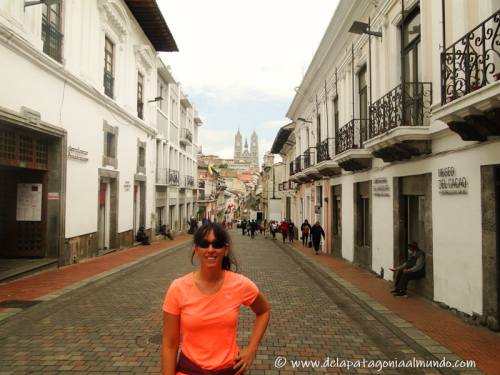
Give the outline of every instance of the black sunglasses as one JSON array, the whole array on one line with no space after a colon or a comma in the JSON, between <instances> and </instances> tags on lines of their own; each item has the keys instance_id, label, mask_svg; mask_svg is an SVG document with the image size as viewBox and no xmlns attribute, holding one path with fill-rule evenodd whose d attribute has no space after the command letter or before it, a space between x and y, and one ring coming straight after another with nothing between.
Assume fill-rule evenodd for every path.
<instances>
[{"instance_id":1,"label":"black sunglasses","mask_svg":"<svg viewBox=\"0 0 500 375\"><path fill-rule=\"evenodd\" d=\"M211 244L214 249L219 249L224 248L226 244L225 242L220 240L216 240L211 242L207 240L204 239L199 242L198 247L203 248L208 248Z\"/></svg>"}]
</instances>

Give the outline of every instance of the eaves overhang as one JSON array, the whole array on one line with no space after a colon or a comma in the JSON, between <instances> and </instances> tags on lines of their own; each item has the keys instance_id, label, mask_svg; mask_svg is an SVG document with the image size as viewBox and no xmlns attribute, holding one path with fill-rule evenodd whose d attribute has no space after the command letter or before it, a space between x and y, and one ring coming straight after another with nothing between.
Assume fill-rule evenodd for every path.
<instances>
[{"instance_id":1,"label":"eaves overhang","mask_svg":"<svg viewBox=\"0 0 500 375\"><path fill-rule=\"evenodd\" d=\"M159 8L156 0L124 0L127 5L142 29L152 44L156 51L167 52L177 52L179 51L175 41Z\"/></svg>"},{"instance_id":2,"label":"eaves overhang","mask_svg":"<svg viewBox=\"0 0 500 375\"><path fill-rule=\"evenodd\" d=\"M291 123L286 125L282 127L281 127L276 136L270 152L273 154L279 154L283 148L285 144L289 139L295 128L296 124L293 122Z\"/></svg>"}]
</instances>

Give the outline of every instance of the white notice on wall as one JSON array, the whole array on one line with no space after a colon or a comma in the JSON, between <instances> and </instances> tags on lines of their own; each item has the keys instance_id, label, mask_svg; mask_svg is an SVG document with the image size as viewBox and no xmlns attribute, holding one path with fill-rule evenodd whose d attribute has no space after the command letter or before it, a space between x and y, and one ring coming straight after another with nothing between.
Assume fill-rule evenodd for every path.
<instances>
[{"instance_id":1,"label":"white notice on wall","mask_svg":"<svg viewBox=\"0 0 500 375\"><path fill-rule=\"evenodd\" d=\"M18 183L17 194L17 208L16 221L41 221L42 201L42 184L34 183Z\"/></svg>"}]
</instances>

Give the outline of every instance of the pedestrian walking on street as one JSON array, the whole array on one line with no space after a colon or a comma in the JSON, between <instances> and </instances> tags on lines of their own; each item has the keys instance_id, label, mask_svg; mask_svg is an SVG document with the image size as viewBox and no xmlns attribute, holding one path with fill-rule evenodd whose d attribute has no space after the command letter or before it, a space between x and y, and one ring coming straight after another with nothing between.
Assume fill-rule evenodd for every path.
<instances>
[{"instance_id":1,"label":"pedestrian walking on street","mask_svg":"<svg viewBox=\"0 0 500 375\"><path fill-rule=\"evenodd\" d=\"M245 218L241 223L240 228L241 226L242 231L242 235L245 235L245 231L247 224L247 222Z\"/></svg>"},{"instance_id":2,"label":"pedestrian walking on street","mask_svg":"<svg viewBox=\"0 0 500 375\"><path fill-rule=\"evenodd\" d=\"M285 245L285 241L287 237L288 231L288 225L286 221L287 220L283 220L280 226L280 229L282 233L283 238L283 242Z\"/></svg>"},{"instance_id":3,"label":"pedestrian walking on street","mask_svg":"<svg viewBox=\"0 0 500 375\"><path fill-rule=\"evenodd\" d=\"M257 222L254 220L252 220L250 224L250 226L251 238L254 239L255 237L255 233L258 227Z\"/></svg>"},{"instance_id":4,"label":"pedestrian walking on street","mask_svg":"<svg viewBox=\"0 0 500 375\"><path fill-rule=\"evenodd\" d=\"M201 227L194 236L194 248L191 258L192 264L195 256L200 259L200 269L173 281L167 293L164 304L162 352L162 375L173 375L180 373L189 375L207 372L224 375L242 374L248 371L255 358L261 340L265 332L270 316L270 308L268 302L252 281L237 272L238 268L231 245L231 239L226 229L220 225L212 223ZM250 307L256 315L252 334L248 345L244 350L239 349L236 341L238 315L241 304ZM181 353L177 361L177 354L182 330L182 338ZM236 273L230 270L234 266Z\"/></svg>"},{"instance_id":5,"label":"pedestrian walking on street","mask_svg":"<svg viewBox=\"0 0 500 375\"><path fill-rule=\"evenodd\" d=\"M294 237L294 227L295 227L293 222L290 218L290 220L288 224L289 242L292 243L293 243Z\"/></svg>"},{"instance_id":6,"label":"pedestrian walking on street","mask_svg":"<svg viewBox=\"0 0 500 375\"><path fill-rule=\"evenodd\" d=\"M276 233L278 229L276 222L277 221L272 221L271 224L271 232L273 236L273 239L276 239Z\"/></svg>"},{"instance_id":7,"label":"pedestrian walking on street","mask_svg":"<svg viewBox=\"0 0 500 375\"><path fill-rule=\"evenodd\" d=\"M322 236L324 240L325 236L325 233L323 229L320 225L319 221L316 221L315 225L311 228L311 237L316 255L318 255L319 247L321 239L321 235Z\"/></svg>"},{"instance_id":8,"label":"pedestrian walking on street","mask_svg":"<svg viewBox=\"0 0 500 375\"><path fill-rule=\"evenodd\" d=\"M302 237L302 241L303 247L306 247L308 243L309 233L311 229L311 225L309 224L307 218L301 226Z\"/></svg>"}]
</instances>

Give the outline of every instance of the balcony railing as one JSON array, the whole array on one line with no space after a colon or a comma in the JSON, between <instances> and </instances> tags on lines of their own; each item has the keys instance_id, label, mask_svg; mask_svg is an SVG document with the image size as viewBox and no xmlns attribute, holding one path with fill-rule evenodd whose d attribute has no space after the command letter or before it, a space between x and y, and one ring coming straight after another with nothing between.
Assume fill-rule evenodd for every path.
<instances>
[{"instance_id":1,"label":"balcony railing","mask_svg":"<svg viewBox=\"0 0 500 375\"><path fill-rule=\"evenodd\" d=\"M143 114L143 108L144 104L139 98L137 101L137 106L138 118L143 119L144 119Z\"/></svg>"},{"instance_id":2,"label":"balcony railing","mask_svg":"<svg viewBox=\"0 0 500 375\"><path fill-rule=\"evenodd\" d=\"M46 20L42 20L42 32L43 48L43 52L52 58L62 64L62 49L63 35L55 26L50 24Z\"/></svg>"},{"instance_id":3,"label":"balcony railing","mask_svg":"<svg viewBox=\"0 0 500 375\"><path fill-rule=\"evenodd\" d=\"M106 70L104 68L104 89L105 93L108 97L113 98L114 90L114 79L110 73Z\"/></svg>"},{"instance_id":4,"label":"balcony railing","mask_svg":"<svg viewBox=\"0 0 500 375\"><path fill-rule=\"evenodd\" d=\"M303 161L304 157L302 154L295 159L294 166L295 170L294 168L295 173L297 173L303 170L304 166L304 162Z\"/></svg>"},{"instance_id":5,"label":"balcony railing","mask_svg":"<svg viewBox=\"0 0 500 375\"><path fill-rule=\"evenodd\" d=\"M198 180L198 188L200 189L204 189L205 187L205 181L203 180Z\"/></svg>"},{"instance_id":6,"label":"balcony railing","mask_svg":"<svg viewBox=\"0 0 500 375\"><path fill-rule=\"evenodd\" d=\"M177 171L165 168L157 168L156 179L156 183L161 184L179 185L179 172Z\"/></svg>"},{"instance_id":7,"label":"balcony railing","mask_svg":"<svg viewBox=\"0 0 500 375\"><path fill-rule=\"evenodd\" d=\"M371 118L368 139L373 138L399 126L425 126L430 115L430 107L432 103L432 83L427 82L423 83L417 83L404 83L404 90L402 90L403 85L399 85L390 91L371 106Z\"/></svg>"},{"instance_id":8,"label":"balcony railing","mask_svg":"<svg viewBox=\"0 0 500 375\"><path fill-rule=\"evenodd\" d=\"M335 154L335 139L333 138L328 138L317 144L316 149L317 159L317 163L319 163L326 160L331 160L331 159Z\"/></svg>"},{"instance_id":9,"label":"balcony railing","mask_svg":"<svg viewBox=\"0 0 500 375\"><path fill-rule=\"evenodd\" d=\"M289 174L291 177L294 173L295 175L294 166L294 162L290 162L289 165Z\"/></svg>"},{"instance_id":10,"label":"balcony railing","mask_svg":"<svg viewBox=\"0 0 500 375\"><path fill-rule=\"evenodd\" d=\"M186 140L192 143L192 134L189 129L185 128L182 128L180 131L180 139L182 140Z\"/></svg>"},{"instance_id":11,"label":"balcony railing","mask_svg":"<svg viewBox=\"0 0 500 375\"><path fill-rule=\"evenodd\" d=\"M499 36L500 32L500 10L499 10L444 51L441 55L441 70L442 82L441 101L442 105L453 100L468 94L495 81L499 81L500 71L494 64L499 62L500 50Z\"/></svg>"},{"instance_id":12,"label":"balcony railing","mask_svg":"<svg viewBox=\"0 0 500 375\"><path fill-rule=\"evenodd\" d=\"M174 185L179 185L180 181L179 176L179 171L168 169L167 172L167 184Z\"/></svg>"},{"instance_id":13,"label":"balcony railing","mask_svg":"<svg viewBox=\"0 0 500 375\"><path fill-rule=\"evenodd\" d=\"M302 168L306 169L314 165L315 163L315 158L316 148L314 147L309 147L304 153L304 167Z\"/></svg>"},{"instance_id":14,"label":"balcony railing","mask_svg":"<svg viewBox=\"0 0 500 375\"><path fill-rule=\"evenodd\" d=\"M185 175L183 176L181 176L181 186L186 187L194 187L194 178L193 176Z\"/></svg>"},{"instance_id":15,"label":"balcony railing","mask_svg":"<svg viewBox=\"0 0 500 375\"><path fill-rule=\"evenodd\" d=\"M290 180L288 182L288 188L286 189L290 190L294 190L296 188L297 184L294 182Z\"/></svg>"},{"instance_id":16,"label":"balcony railing","mask_svg":"<svg viewBox=\"0 0 500 375\"><path fill-rule=\"evenodd\" d=\"M283 183L279 183L278 186L278 191L283 191L284 190L283 187Z\"/></svg>"},{"instance_id":17,"label":"balcony railing","mask_svg":"<svg viewBox=\"0 0 500 375\"><path fill-rule=\"evenodd\" d=\"M366 135L367 125L369 121L365 119L354 119L350 121L336 132L336 154L338 154L351 149L357 149L363 147L363 141L366 140Z\"/></svg>"}]
</instances>

